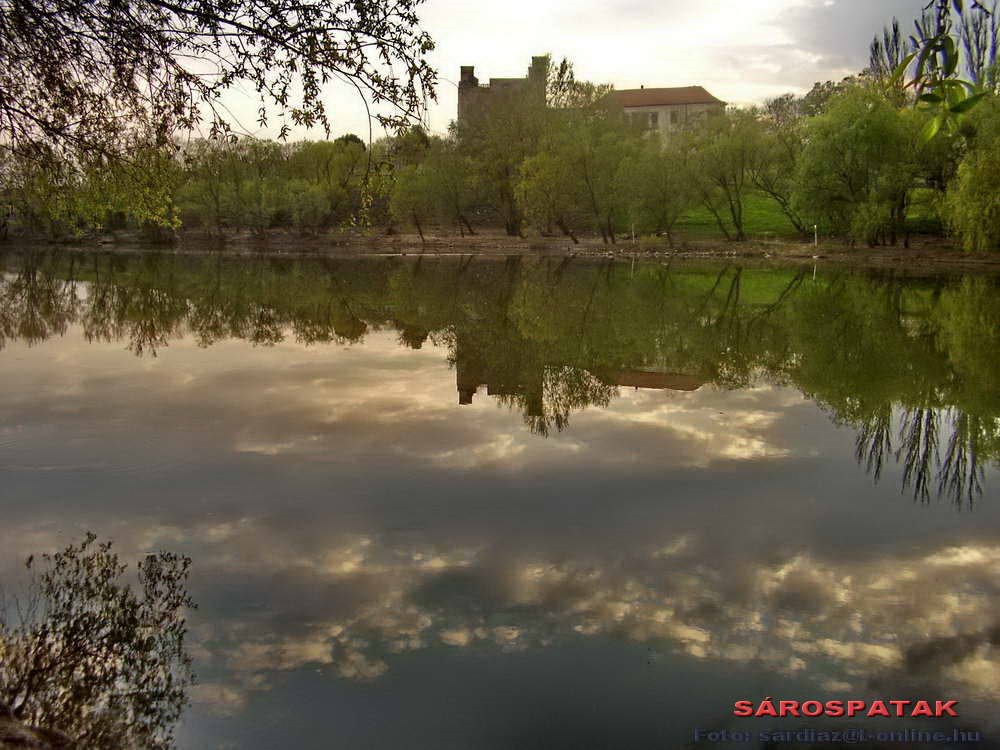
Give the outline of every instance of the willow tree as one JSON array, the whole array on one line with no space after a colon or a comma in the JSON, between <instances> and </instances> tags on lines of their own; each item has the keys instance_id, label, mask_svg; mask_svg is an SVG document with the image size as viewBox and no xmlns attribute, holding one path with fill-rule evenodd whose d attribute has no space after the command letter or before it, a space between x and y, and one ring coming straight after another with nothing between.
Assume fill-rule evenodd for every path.
<instances>
[{"instance_id":1,"label":"willow tree","mask_svg":"<svg viewBox=\"0 0 1000 750\"><path fill-rule=\"evenodd\" d=\"M971 134L968 140L967 150L958 166L955 178L949 183L943 207L947 224L967 251L983 251L1000 249L1000 100L993 96L975 111L969 122Z\"/></svg>"},{"instance_id":2,"label":"willow tree","mask_svg":"<svg viewBox=\"0 0 1000 750\"><path fill-rule=\"evenodd\" d=\"M805 145L796 167L793 205L800 214L852 242L861 241L873 246L879 244L896 244L899 235L904 235L911 188L919 184L924 170L926 148L919 135L927 116L911 110L898 110L877 91L863 87L856 87L832 99L825 113L810 120L804 130Z\"/></svg>"}]
</instances>

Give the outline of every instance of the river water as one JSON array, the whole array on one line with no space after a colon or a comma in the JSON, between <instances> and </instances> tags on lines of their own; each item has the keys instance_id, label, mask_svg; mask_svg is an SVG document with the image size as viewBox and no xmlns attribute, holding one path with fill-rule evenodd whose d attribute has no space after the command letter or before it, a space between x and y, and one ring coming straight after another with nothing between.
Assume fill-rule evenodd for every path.
<instances>
[{"instance_id":1,"label":"river water","mask_svg":"<svg viewBox=\"0 0 1000 750\"><path fill-rule=\"evenodd\" d=\"M161 548L192 558L189 650L198 676L176 734L181 748L667 748L691 746L695 730L754 730L820 723L734 718L736 700L918 698L959 700L961 717L932 724L1000 736L1000 285L994 277L804 267L455 257L322 260L7 252L0 260L0 574L14 582L25 556L58 549L92 531L130 561ZM890 730L925 726L893 719Z\"/></svg>"}]
</instances>

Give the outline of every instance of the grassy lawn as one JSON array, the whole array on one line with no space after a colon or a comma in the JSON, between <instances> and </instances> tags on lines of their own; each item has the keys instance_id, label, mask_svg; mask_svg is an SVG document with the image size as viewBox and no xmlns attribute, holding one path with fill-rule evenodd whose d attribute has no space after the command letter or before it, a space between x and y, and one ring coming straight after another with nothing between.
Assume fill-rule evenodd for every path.
<instances>
[{"instance_id":1,"label":"grassy lawn","mask_svg":"<svg viewBox=\"0 0 1000 750\"><path fill-rule=\"evenodd\" d=\"M797 240L802 239L775 201L760 193L752 192L747 196L744 206L745 228L750 239L776 238L780 239ZM911 203L908 214L907 225L910 232L916 234L940 234L942 230L936 206L938 196L932 189L918 188L911 192ZM691 211L679 221L676 227L676 234L679 238L696 239L722 239L722 235L712 214L700 205Z\"/></svg>"},{"instance_id":2,"label":"grassy lawn","mask_svg":"<svg viewBox=\"0 0 1000 750\"><path fill-rule=\"evenodd\" d=\"M775 201L759 193L753 192L748 195L744 204L744 217L746 231L750 238L776 237L786 239L798 239L799 235ZM703 207L699 206L691 211L678 222L676 229L678 236L693 239L720 239L722 235L712 214Z\"/></svg>"}]
</instances>

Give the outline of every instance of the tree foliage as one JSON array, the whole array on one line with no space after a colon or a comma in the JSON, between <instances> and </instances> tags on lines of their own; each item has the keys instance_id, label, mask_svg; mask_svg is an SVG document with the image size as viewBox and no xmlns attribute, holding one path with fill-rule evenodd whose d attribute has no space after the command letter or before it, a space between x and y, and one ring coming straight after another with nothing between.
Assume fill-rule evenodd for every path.
<instances>
[{"instance_id":1,"label":"tree foliage","mask_svg":"<svg viewBox=\"0 0 1000 750\"><path fill-rule=\"evenodd\" d=\"M457 227L460 234L476 234L469 220L469 215L474 206L474 184L466 157L462 154L454 140L435 138L429 141L418 164L405 164L396 172L390 206L395 219L401 223L414 226L423 238L423 227L426 222L432 220L442 224Z\"/></svg>"},{"instance_id":2,"label":"tree foliage","mask_svg":"<svg viewBox=\"0 0 1000 750\"><path fill-rule=\"evenodd\" d=\"M749 166L750 181L756 189L774 201L793 227L802 235L809 234L805 219L794 207L795 173L805 147L804 122L794 97L786 95L769 101L756 118L757 129L756 142L750 153Z\"/></svg>"},{"instance_id":3,"label":"tree foliage","mask_svg":"<svg viewBox=\"0 0 1000 750\"><path fill-rule=\"evenodd\" d=\"M641 233L664 234L672 247L674 240L673 232L679 219L697 203L698 198L691 171L692 165L683 141L675 140L663 145L653 139L646 139L638 148L624 159L619 171L618 188L625 197L629 219L634 227Z\"/></svg>"},{"instance_id":4,"label":"tree foliage","mask_svg":"<svg viewBox=\"0 0 1000 750\"><path fill-rule=\"evenodd\" d=\"M992 99L974 113L972 124L975 133L970 142L968 150L958 167L956 176L949 185L945 202L945 213L948 224L967 251L983 251L1000 249L1000 102Z\"/></svg>"},{"instance_id":5,"label":"tree foliage","mask_svg":"<svg viewBox=\"0 0 1000 750\"><path fill-rule=\"evenodd\" d=\"M270 229L291 228L308 235L328 230L412 227L423 237L428 226L473 235L483 226L501 226L509 236L523 235L527 226L545 235L560 233L576 243L587 233L613 245L624 231L663 234L672 245L676 225L714 224L720 235L737 242L765 229L756 221L770 201L766 230L809 236L814 224L851 242L890 243L908 239L910 206L916 195L920 231L948 227L969 249L993 246L991 163L985 134L1000 117L988 90L979 88L960 110L960 126L942 130L931 77L945 77L953 89L962 70L984 82L996 43L996 15L981 5L936 2L908 42L895 22L873 43L868 71L836 83L819 83L804 96L784 95L757 107L734 108L662 131L646 131L618 108L609 86L578 80L570 60L548 65L545 82L536 73L527 86L497 87L443 137L429 135L421 126L407 127L368 146L354 134L327 141L286 143L230 138L187 141L176 153L150 146L133 150L133 165L100 156L72 159L51 148L43 160L0 149L0 163L13 231L62 238L126 228L169 233L181 226L200 227L223 237L234 230L265 236ZM922 70L925 78L900 78L900 69ZM921 53L939 31L950 39ZM920 107L906 107L915 86L921 93ZM973 227L975 216L987 217L983 227Z\"/></svg>"},{"instance_id":6,"label":"tree foliage","mask_svg":"<svg viewBox=\"0 0 1000 750\"><path fill-rule=\"evenodd\" d=\"M368 174L368 159L364 145L356 137L333 141L303 142L287 145L251 139L235 141L196 141L183 150L184 178L178 192L178 205L186 224L221 231L225 228L248 229L259 234L272 227L289 226L307 232L329 227L349 221L359 210L363 185Z\"/></svg>"},{"instance_id":7,"label":"tree foliage","mask_svg":"<svg viewBox=\"0 0 1000 750\"><path fill-rule=\"evenodd\" d=\"M740 241L747 237L744 213L744 204L751 185L753 169L760 161L761 133L756 114L752 111L736 111L727 116L710 118L688 134L694 162L691 175L703 205L715 219L720 230L727 239Z\"/></svg>"},{"instance_id":8,"label":"tree foliage","mask_svg":"<svg viewBox=\"0 0 1000 750\"><path fill-rule=\"evenodd\" d=\"M395 0L388 4L374 0L264 0L260 2L205 0L37 0L2 4L0 20L0 141L13 151L43 153L53 148L73 155L127 156L138 143L166 147L177 130L190 130L206 119L212 133L229 133L232 124L220 102L221 94L240 83L257 92L261 124L273 113L279 117L283 136L291 125L330 127L330 118L321 96L327 82L344 80L373 101L380 120L387 124L406 122L420 113L426 95L433 95L434 74L426 59L434 44L420 28L416 10L421 0Z\"/></svg>"},{"instance_id":9,"label":"tree foliage","mask_svg":"<svg viewBox=\"0 0 1000 750\"><path fill-rule=\"evenodd\" d=\"M629 156L639 149L639 134L628 127L620 112L607 99L610 88L576 81L571 66L564 60L549 79L549 99L553 106L546 113L546 126L535 152L522 161L516 186L516 196L531 223L545 234L557 229L576 243L578 233L584 226L599 233L605 243L613 243L627 213L629 194L622 186L622 171Z\"/></svg>"},{"instance_id":10,"label":"tree foliage","mask_svg":"<svg viewBox=\"0 0 1000 750\"><path fill-rule=\"evenodd\" d=\"M75 163L62 159L35 159L25 154L0 150L0 161L8 204L20 229L50 238L75 237L94 230L105 231L121 228L128 223L141 228L173 230L181 226L175 199L184 177L179 164L167 150L144 146L132 152L128 166L98 157Z\"/></svg>"},{"instance_id":11,"label":"tree foliage","mask_svg":"<svg viewBox=\"0 0 1000 750\"><path fill-rule=\"evenodd\" d=\"M523 211L516 198L516 187L521 164L538 150L540 139L546 127L546 111L544 99L516 92L503 93L490 99L488 104L475 110L464 122L456 124L454 133L461 151L468 159L477 183L477 191L483 204L502 225L508 235L515 236L521 234L523 226Z\"/></svg>"},{"instance_id":12,"label":"tree foliage","mask_svg":"<svg viewBox=\"0 0 1000 750\"><path fill-rule=\"evenodd\" d=\"M919 131L922 124L916 112L899 111L871 88L856 87L833 100L825 113L810 120L806 127L806 143L796 172L794 201L795 209L814 218L826 228L851 240L875 244L893 243L904 233L909 193L921 172Z\"/></svg>"}]
</instances>

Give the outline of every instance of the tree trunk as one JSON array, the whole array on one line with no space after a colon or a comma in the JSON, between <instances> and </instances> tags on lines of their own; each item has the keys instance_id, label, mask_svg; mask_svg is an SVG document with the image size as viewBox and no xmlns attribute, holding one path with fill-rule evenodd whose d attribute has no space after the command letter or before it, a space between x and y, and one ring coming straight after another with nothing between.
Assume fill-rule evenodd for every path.
<instances>
[{"instance_id":1,"label":"tree trunk","mask_svg":"<svg viewBox=\"0 0 1000 750\"><path fill-rule=\"evenodd\" d=\"M742 241L746 240L746 235L743 221L742 210L742 204L740 199L735 197L731 197L728 199L730 206L730 213L733 221L735 232L735 237L736 241Z\"/></svg>"},{"instance_id":2,"label":"tree trunk","mask_svg":"<svg viewBox=\"0 0 1000 750\"><path fill-rule=\"evenodd\" d=\"M717 225L727 241L732 241L733 237L726 226L720 214L715 207L707 197L703 197L702 202L716 220Z\"/></svg>"},{"instance_id":3,"label":"tree trunk","mask_svg":"<svg viewBox=\"0 0 1000 750\"><path fill-rule=\"evenodd\" d=\"M412 217L416 228L420 237L422 243L425 243L425 239L419 219L414 211Z\"/></svg>"},{"instance_id":4,"label":"tree trunk","mask_svg":"<svg viewBox=\"0 0 1000 750\"><path fill-rule=\"evenodd\" d=\"M572 231L568 227L561 218L556 220L556 224L561 231L567 236L571 239L574 244L579 244L579 241Z\"/></svg>"}]
</instances>

